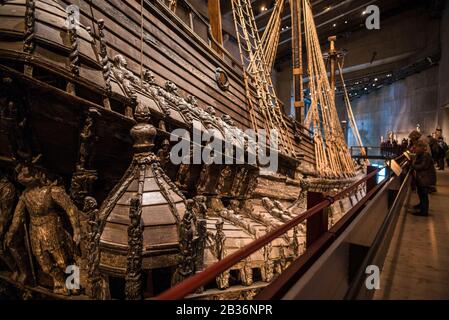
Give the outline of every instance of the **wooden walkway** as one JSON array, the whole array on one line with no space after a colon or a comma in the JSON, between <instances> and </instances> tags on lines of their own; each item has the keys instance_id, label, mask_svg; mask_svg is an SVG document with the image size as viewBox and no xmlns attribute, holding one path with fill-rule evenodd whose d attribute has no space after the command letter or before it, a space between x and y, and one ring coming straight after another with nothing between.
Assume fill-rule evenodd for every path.
<instances>
[{"instance_id":1,"label":"wooden walkway","mask_svg":"<svg viewBox=\"0 0 449 320\"><path fill-rule=\"evenodd\" d=\"M430 216L426 217L414 216L403 210L398 220L381 275L380 289L375 294L374 299L449 299L449 169L443 172L438 170L437 193L430 195ZM419 203L417 194L412 194L409 206Z\"/></svg>"}]
</instances>

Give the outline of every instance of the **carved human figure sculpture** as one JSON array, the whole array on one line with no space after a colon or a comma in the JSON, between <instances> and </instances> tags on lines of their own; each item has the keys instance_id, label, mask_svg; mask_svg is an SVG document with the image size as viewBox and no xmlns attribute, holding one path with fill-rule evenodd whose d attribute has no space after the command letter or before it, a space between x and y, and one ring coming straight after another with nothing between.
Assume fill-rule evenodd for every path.
<instances>
[{"instance_id":1,"label":"carved human figure sculpture","mask_svg":"<svg viewBox=\"0 0 449 320\"><path fill-rule=\"evenodd\" d=\"M17 181L25 187L25 189L20 197L13 216L13 220L5 241L6 246L10 245L14 236L25 221L28 214L29 226L29 239L32 252L42 270L52 278L54 285L53 292L59 294L69 294L65 284L65 280L64 271L72 259L70 252L73 248L73 244L68 236L68 232L64 228L60 211L61 208L68 217L73 231L73 242L77 245L79 244L80 236L78 213L77 209L63 188L49 181L44 170L35 166L19 164L16 168L17 174Z\"/></svg>"}]
</instances>

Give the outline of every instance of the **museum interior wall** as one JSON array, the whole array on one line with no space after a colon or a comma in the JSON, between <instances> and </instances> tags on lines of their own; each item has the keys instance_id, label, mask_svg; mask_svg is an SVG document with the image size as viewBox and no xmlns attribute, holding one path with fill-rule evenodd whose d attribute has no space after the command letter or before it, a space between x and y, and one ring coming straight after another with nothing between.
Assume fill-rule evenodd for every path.
<instances>
[{"instance_id":1,"label":"museum interior wall","mask_svg":"<svg viewBox=\"0 0 449 320\"><path fill-rule=\"evenodd\" d=\"M446 6L441 23L441 50L443 53L439 66L439 78L438 99L439 113L439 117L438 121L443 130L443 134L447 137L449 132L449 53L449 10L448 6Z\"/></svg>"}]
</instances>

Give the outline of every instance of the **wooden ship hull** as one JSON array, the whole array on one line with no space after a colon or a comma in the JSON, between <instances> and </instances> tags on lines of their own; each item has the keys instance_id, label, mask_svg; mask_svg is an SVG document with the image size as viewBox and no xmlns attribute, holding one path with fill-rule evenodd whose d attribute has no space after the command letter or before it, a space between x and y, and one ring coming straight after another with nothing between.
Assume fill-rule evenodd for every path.
<instances>
[{"instance_id":1,"label":"wooden ship hull","mask_svg":"<svg viewBox=\"0 0 449 320\"><path fill-rule=\"evenodd\" d=\"M199 121L202 132L212 128L221 140L237 136L251 125L247 99L256 99L253 91L249 96L245 88L241 65L211 39L208 25L181 5L176 15L162 2L146 0L143 10L138 1L92 1L13 0L0 3L0 146L1 173L16 189L15 203L24 189L15 179L14 168L17 163L41 155L40 165L56 176L79 209L82 229L87 224L83 206L87 196L93 198L99 203L98 266L102 294L92 294L92 290L81 290L82 297L107 298L125 298L125 281L132 268L129 264L129 209L120 208L127 195L139 191L123 176L130 164L140 161L129 132L141 122L134 115L139 105L147 107L151 114L150 122L157 130L151 152L156 155L165 176L157 186L170 185L169 189L180 198L174 220L167 219L166 209L157 209L141 195L143 246L140 265L147 285L144 290L149 297L172 285L174 274L186 267L180 267L180 260L185 259L183 236L178 232L186 222L185 203L180 210L179 204L199 196L204 197L206 230L203 235L199 235L199 227L195 224L194 249L190 254L195 263L195 273L306 210L306 191L333 193L352 184L357 175L332 179L321 177L315 169L315 149L313 139L309 131L285 116L288 138L293 144L294 152L290 154L280 153L278 172L268 173L256 164L231 165L174 165L170 163L164 145L174 129L183 128L191 130L193 121ZM232 268L214 284L189 297L195 299L250 299L305 250L305 225L274 241L272 245ZM363 194L362 188L348 199L333 206L329 224L334 224ZM66 8L74 3L79 6L80 24L74 33L66 26L72 14ZM217 252L217 224L221 223L225 239L221 256ZM4 241L14 210L13 206L9 210L3 209L2 215L10 214L0 239ZM28 283L16 287L32 296L34 286ZM35 281L40 282L41 269L34 260ZM50 298L54 298L50 282L44 280ZM163 199L173 211L173 196ZM89 282L88 276L81 276L82 287ZM9 271L3 271L0 279L9 278ZM233 122L223 120L223 115L229 115ZM263 126L264 120L260 117L256 120ZM8 288L16 282L8 280ZM152 174L141 179L153 179ZM33 261L33 251L27 253Z\"/></svg>"}]
</instances>

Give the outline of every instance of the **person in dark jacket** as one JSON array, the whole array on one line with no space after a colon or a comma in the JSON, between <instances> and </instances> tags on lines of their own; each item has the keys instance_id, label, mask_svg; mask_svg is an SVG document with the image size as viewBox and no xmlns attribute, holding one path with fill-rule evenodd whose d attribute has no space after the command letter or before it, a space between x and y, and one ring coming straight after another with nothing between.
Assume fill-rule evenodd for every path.
<instances>
[{"instance_id":1,"label":"person in dark jacket","mask_svg":"<svg viewBox=\"0 0 449 320\"><path fill-rule=\"evenodd\" d=\"M432 158L434 162L434 164L437 164L438 162L438 153L439 149L437 140L433 137L430 135L429 134L427 138L428 140L428 144Z\"/></svg>"},{"instance_id":2,"label":"person in dark jacket","mask_svg":"<svg viewBox=\"0 0 449 320\"><path fill-rule=\"evenodd\" d=\"M420 210L413 214L421 216L427 216L429 209L429 191L432 187L436 185L436 172L433 160L431 156L427 151L427 144L421 140L417 142L415 148L416 156L413 162L412 167L415 173L415 179L417 187L417 192L419 197L420 203L413 208Z\"/></svg>"},{"instance_id":3,"label":"person in dark jacket","mask_svg":"<svg viewBox=\"0 0 449 320\"><path fill-rule=\"evenodd\" d=\"M445 159L446 153L449 149L448 145L445 142L443 138L444 137L439 137L437 144L437 150L438 148L437 155L437 162L439 169L440 170L444 170L445 164Z\"/></svg>"}]
</instances>

